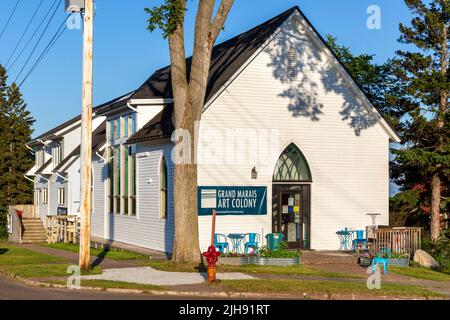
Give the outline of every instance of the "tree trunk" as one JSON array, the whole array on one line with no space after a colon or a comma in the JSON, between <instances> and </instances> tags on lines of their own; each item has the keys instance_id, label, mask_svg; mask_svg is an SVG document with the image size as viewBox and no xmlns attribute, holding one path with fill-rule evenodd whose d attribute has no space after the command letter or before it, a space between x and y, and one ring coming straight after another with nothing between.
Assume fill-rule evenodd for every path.
<instances>
[{"instance_id":1,"label":"tree trunk","mask_svg":"<svg viewBox=\"0 0 450 320\"><path fill-rule=\"evenodd\" d=\"M431 185L431 213L430 236L433 243L437 241L440 235L440 201L441 191L440 193L441 183L440 178L437 173L433 175Z\"/></svg>"}]
</instances>

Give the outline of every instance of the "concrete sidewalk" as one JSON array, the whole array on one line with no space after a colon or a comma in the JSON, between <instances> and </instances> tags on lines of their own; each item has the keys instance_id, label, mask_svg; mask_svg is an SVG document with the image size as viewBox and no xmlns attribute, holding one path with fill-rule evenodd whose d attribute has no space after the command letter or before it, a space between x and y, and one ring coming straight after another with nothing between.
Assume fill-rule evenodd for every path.
<instances>
[{"instance_id":1,"label":"concrete sidewalk","mask_svg":"<svg viewBox=\"0 0 450 320\"><path fill-rule=\"evenodd\" d=\"M135 283L157 285L180 285L204 283L207 277L207 273L181 272L173 272L161 271L154 269L151 267L137 267L135 268L105 269L101 275L82 276L82 279L93 279L102 280L121 281ZM253 277L242 273L218 273L217 278L221 280L234 280L257 279Z\"/></svg>"}]
</instances>

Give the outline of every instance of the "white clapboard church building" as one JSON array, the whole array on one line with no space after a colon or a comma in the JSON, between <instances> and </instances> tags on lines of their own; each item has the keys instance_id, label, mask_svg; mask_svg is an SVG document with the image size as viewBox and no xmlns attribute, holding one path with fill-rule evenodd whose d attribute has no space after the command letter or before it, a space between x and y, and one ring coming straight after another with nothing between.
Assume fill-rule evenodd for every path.
<instances>
[{"instance_id":1,"label":"white clapboard church building","mask_svg":"<svg viewBox=\"0 0 450 320\"><path fill-rule=\"evenodd\" d=\"M308 249L338 249L339 242L336 232L344 227L362 229L372 223L367 213L380 213L376 223L388 225L389 173L389 142L398 142L399 138L377 111L297 6L261 24L214 47L202 121L198 125L198 136L189 140L196 145L195 159L198 164L198 194L200 245L205 250L209 243L212 208L217 210L216 232L224 234L254 232L263 236L274 231L283 233L290 247ZM170 138L184 133L174 132L170 65L155 72L136 90L95 108L93 140L93 185L92 236L171 253L174 233L173 190L173 162L184 161ZM35 201L41 215L62 213L76 214L79 194L79 129L79 117L33 140L30 145L43 151L37 154L35 167L27 174L35 179L36 196ZM64 140L63 152L56 149ZM65 190L64 200L57 194Z\"/></svg>"}]
</instances>

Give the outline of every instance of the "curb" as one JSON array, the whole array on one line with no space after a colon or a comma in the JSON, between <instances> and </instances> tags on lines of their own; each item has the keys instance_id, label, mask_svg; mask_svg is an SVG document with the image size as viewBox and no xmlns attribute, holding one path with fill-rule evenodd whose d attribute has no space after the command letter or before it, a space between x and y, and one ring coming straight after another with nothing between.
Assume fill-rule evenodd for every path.
<instances>
[{"instance_id":1,"label":"curb","mask_svg":"<svg viewBox=\"0 0 450 320\"><path fill-rule=\"evenodd\" d=\"M132 294L148 294L162 296L178 296L214 298L238 298L261 299L279 299L302 300L318 299L323 300L333 300L339 297L334 294L326 293L299 293L296 297L291 294L278 293L280 294L263 293L241 292L234 293L232 292L209 292L187 291L152 290L112 288L92 287L82 287L75 289L70 289L65 285L43 282L27 279L0 268L0 273L11 279L24 284L35 287L62 289L73 290L102 291L111 293ZM431 297L403 297L385 296L381 295L376 297L380 299L399 300L449 300ZM350 294L345 296L348 298L340 298L346 300L364 300L361 295Z\"/></svg>"}]
</instances>

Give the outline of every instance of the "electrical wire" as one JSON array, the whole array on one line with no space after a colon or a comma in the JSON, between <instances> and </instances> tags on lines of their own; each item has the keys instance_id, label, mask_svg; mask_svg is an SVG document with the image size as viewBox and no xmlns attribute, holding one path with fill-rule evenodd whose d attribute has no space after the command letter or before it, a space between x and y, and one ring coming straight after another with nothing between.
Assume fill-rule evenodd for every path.
<instances>
[{"instance_id":1,"label":"electrical wire","mask_svg":"<svg viewBox=\"0 0 450 320\"><path fill-rule=\"evenodd\" d=\"M34 37L40 29L43 24L51 12L52 9L59 0L55 0L49 8L43 19L42 19L40 23L31 36L28 40L28 41L22 49L11 65L12 66L9 66L8 72L11 71L11 70L19 59L30 44Z\"/></svg>"},{"instance_id":2,"label":"electrical wire","mask_svg":"<svg viewBox=\"0 0 450 320\"><path fill-rule=\"evenodd\" d=\"M29 55L25 63L16 77L17 78L13 81L16 83L18 79L24 70L26 66L30 60L37 48L42 39L50 24L54 17L59 6L56 6L50 18L40 36L38 40L33 49Z\"/></svg>"},{"instance_id":3,"label":"electrical wire","mask_svg":"<svg viewBox=\"0 0 450 320\"><path fill-rule=\"evenodd\" d=\"M0 39L1 39L7 28L11 20L14 15L14 12L15 14L17 8L21 1L22 0L18 0L16 3L16 4L13 9L13 10L10 15L1 33L0 34Z\"/></svg>"},{"instance_id":4,"label":"electrical wire","mask_svg":"<svg viewBox=\"0 0 450 320\"><path fill-rule=\"evenodd\" d=\"M48 44L36 61L25 76L23 80L19 83L19 89L23 84L29 77L44 58L47 54L53 47L65 31L66 30L65 25L70 15L67 16L67 17L60 26L57 31Z\"/></svg>"},{"instance_id":5,"label":"electrical wire","mask_svg":"<svg viewBox=\"0 0 450 320\"><path fill-rule=\"evenodd\" d=\"M34 12L29 21L26 27L18 41L14 49L8 59L5 65L6 69L14 54L15 54L23 39L37 14L44 0L40 0L37 7L34 11Z\"/></svg>"}]
</instances>

